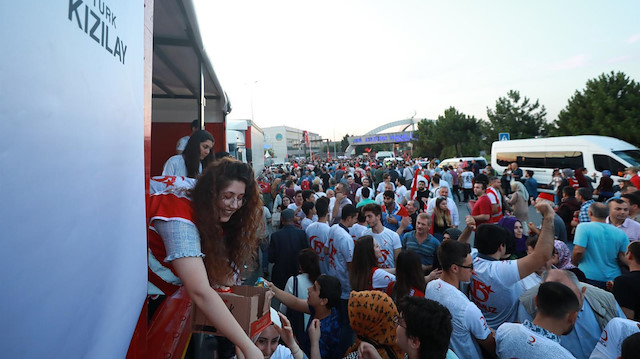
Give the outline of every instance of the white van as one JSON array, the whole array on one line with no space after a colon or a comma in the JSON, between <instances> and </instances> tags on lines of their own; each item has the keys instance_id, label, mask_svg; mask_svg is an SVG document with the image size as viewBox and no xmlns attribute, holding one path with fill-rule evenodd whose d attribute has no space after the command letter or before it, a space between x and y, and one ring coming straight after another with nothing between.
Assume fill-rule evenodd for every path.
<instances>
[{"instance_id":1,"label":"white van","mask_svg":"<svg viewBox=\"0 0 640 359\"><path fill-rule=\"evenodd\" d=\"M389 162L397 159L393 151L380 151L376 153L376 160L378 161L382 161Z\"/></svg>"},{"instance_id":2,"label":"white van","mask_svg":"<svg viewBox=\"0 0 640 359\"><path fill-rule=\"evenodd\" d=\"M487 165L487 160L483 157L456 157L452 158L449 158L441 161L438 167L442 168L446 165L449 166L453 166L453 168L457 168L461 163L466 163L467 166L471 165L472 161L475 160L479 164L481 169L484 169Z\"/></svg>"},{"instance_id":3,"label":"white van","mask_svg":"<svg viewBox=\"0 0 640 359\"><path fill-rule=\"evenodd\" d=\"M626 142L615 138L603 136L585 135L581 136L570 136L530 139L499 141L493 143L491 153L491 163L494 169L501 175L509 163L515 162L524 170L534 170L534 177L540 185L551 183L553 170L567 168L575 169L583 167L587 169L589 176L596 172L596 179L595 188L601 177L603 170L610 170L615 184L624 176L625 168L632 166L638 166L640 162L640 150L634 146Z\"/></svg>"}]
</instances>

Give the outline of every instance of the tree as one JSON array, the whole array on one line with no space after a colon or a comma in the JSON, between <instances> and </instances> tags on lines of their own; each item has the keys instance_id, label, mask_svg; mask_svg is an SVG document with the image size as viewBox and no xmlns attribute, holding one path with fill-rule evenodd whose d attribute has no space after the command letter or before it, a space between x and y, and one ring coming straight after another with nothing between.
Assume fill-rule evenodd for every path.
<instances>
[{"instance_id":1,"label":"tree","mask_svg":"<svg viewBox=\"0 0 640 359\"><path fill-rule=\"evenodd\" d=\"M622 72L612 72L608 74L601 74L598 78L587 81L586 87L582 92L578 91L569 99L567 106L560 112L557 119L551 128L551 135L569 135L594 134L615 137L640 146L640 128L638 124L640 120L640 84L632 80Z\"/></svg>"},{"instance_id":2,"label":"tree","mask_svg":"<svg viewBox=\"0 0 640 359\"><path fill-rule=\"evenodd\" d=\"M350 137L349 134L345 134L340 144L341 152L345 152L347 148L349 145L348 138Z\"/></svg>"},{"instance_id":3,"label":"tree","mask_svg":"<svg viewBox=\"0 0 640 359\"><path fill-rule=\"evenodd\" d=\"M414 151L414 156L427 157L435 157L439 155L443 147L437 139L436 132L436 122L428 119L422 119L418 124L417 136L418 138L414 143L415 146Z\"/></svg>"},{"instance_id":4,"label":"tree","mask_svg":"<svg viewBox=\"0 0 640 359\"><path fill-rule=\"evenodd\" d=\"M468 116L456 110L454 106L446 109L443 116L439 116L436 123L435 135L443 147L439 157L475 155L480 151L482 134L480 121L472 116Z\"/></svg>"},{"instance_id":5,"label":"tree","mask_svg":"<svg viewBox=\"0 0 640 359\"><path fill-rule=\"evenodd\" d=\"M538 99L533 104L528 97L521 98L520 93L514 90L510 90L505 97L500 97L496 102L495 110L487 108L487 115L489 120L487 137L490 142L497 141L499 132L509 132L512 139L530 138L546 134L547 127L546 118L546 110L544 106L539 104Z\"/></svg>"}]
</instances>

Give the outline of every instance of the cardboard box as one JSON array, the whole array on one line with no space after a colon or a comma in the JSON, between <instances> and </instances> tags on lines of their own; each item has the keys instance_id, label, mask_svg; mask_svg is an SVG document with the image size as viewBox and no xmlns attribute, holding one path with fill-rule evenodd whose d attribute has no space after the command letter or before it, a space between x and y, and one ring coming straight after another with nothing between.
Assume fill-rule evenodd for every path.
<instances>
[{"instance_id":1,"label":"cardboard box","mask_svg":"<svg viewBox=\"0 0 640 359\"><path fill-rule=\"evenodd\" d=\"M233 316L240 325L247 335L251 338L259 333L272 323L270 315L270 302L265 300L265 295L268 291L268 288L248 286L233 286L231 292L223 293L219 293L222 299ZM192 316L192 328L194 332L201 332L211 334L219 335L216 328L210 323L202 312L195 306Z\"/></svg>"}]
</instances>

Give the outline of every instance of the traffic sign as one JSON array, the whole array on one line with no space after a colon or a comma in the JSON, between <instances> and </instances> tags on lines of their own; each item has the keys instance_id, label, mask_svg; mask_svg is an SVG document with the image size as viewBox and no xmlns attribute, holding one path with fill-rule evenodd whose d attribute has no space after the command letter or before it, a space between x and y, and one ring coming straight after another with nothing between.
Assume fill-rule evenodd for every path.
<instances>
[{"instance_id":1,"label":"traffic sign","mask_svg":"<svg viewBox=\"0 0 640 359\"><path fill-rule=\"evenodd\" d=\"M510 139L510 133L499 133L499 141L509 141Z\"/></svg>"}]
</instances>

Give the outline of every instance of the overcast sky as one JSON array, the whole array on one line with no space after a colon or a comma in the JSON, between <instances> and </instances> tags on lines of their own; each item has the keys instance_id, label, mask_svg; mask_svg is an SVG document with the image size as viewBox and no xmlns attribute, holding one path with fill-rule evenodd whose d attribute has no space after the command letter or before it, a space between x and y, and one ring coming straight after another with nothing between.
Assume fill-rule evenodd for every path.
<instances>
[{"instance_id":1,"label":"overcast sky","mask_svg":"<svg viewBox=\"0 0 640 359\"><path fill-rule=\"evenodd\" d=\"M209 57L234 109L228 119L252 119L261 127L285 125L318 133L325 138L342 138L343 134L359 135L383 124L412 117L436 119L450 105L467 114L486 120L486 107L493 108L497 99L512 89L547 106L547 121L553 121L576 90L583 90L587 80L609 71L622 71L636 81L640 80L640 1L429 1L425 0L307 1L225 1L195 0L201 34Z\"/></svg>"}]
</instances>

